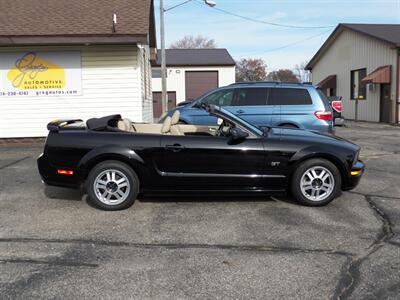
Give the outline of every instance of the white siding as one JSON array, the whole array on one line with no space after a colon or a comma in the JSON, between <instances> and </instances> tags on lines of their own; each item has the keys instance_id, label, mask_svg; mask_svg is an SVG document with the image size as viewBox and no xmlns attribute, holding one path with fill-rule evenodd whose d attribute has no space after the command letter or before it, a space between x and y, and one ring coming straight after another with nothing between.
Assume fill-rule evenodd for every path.
<instances>
[{"instance_id":1,"label":"white siding","mask_svg":"<svg viewBox=\"0 0 400 300\"><path fill-rule=\"evenodd\" d=\"M152 90L151 83L152 85L151 75L150 52L150 48L146 45L143 46L139 46L140 52L139 50L138 57L140 69L141 83L142 114L142 118L143 122L152 123L153 121L153 109L152 94Z\"/></svg>"},{"instance_id":2,"label":"white siding","mask_svg":"<svg viewBox=\"0 0 400 300\"><path fill-rule=\"evenodd\" d=\"M224 86L235 83L235 67L231 66L227 67L216 67L167 67L167 90L170 92L176 92L176 97L177 103L181 102L186 100L185 79L185 71L218 71L218 87ZM161 92L161 78L153 78L152 80L153 92Z\"/></svg>"},{"instance_id":3,"label":"white siding","mask_svg":"<svg viewBox=\"0 0 400 300\"><path fill-rule=\"evenodd\" d=\"M343 114L345 118L351 119L355 119L355 101L350 101L350 71L356 69L367 68L367 75L380 66L392 65L392 80L391 89L392 109L393 113L392 120L395 120L396 73L397 50L390 47L390 45L354 32L345 29L337 38L327 51L314 66L312 70L313 83L316 84L328 76L337 74L337 95L343 97ZM372 121L379 122L380 110L380 90L379 85L376 85L376 89L372 92L367 89L367 99L358 101L358 120Z\"/></svg>"},{"instance_id":4,"label":"white siding","mask_svg":"<svg viewBox=\"0 0 400 300\"><path fill-rule=\"evenodd\" d=\"M141 74L138 65L138 48L134 46L86 46L84 47L56 47L0 49L5 52L16 51L58 51L77 50L81 51L82 81L82 95L65 97L60 96L44 97L24 97L10 98L4 97L0 98L0 137L28 137L43 136L47 135L46 124L53 119L70 118L81 118L85 120L92 117L98 117L113 114L120 114L137 122L148 121L144 117L142 103L140 81Z\"/></svg>"}]
</instances>

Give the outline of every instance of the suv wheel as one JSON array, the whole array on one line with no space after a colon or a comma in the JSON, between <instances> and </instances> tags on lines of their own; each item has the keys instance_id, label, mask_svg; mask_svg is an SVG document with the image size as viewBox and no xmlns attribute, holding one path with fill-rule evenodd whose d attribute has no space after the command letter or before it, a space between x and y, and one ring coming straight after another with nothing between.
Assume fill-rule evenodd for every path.
<instances>
[{"instance_id":1,"label":"suv wheel","mask_svg":"<svg viewBox=\"0 0 400 300\"><path fill-rule=\"evenodd\" d=\"M327 204L333 200L339 193L341 185L341 176L339 171L335 165L329 161L324 159L312 159L302 163L296 170L294 173L291 184L291 190L293 195L297 201L304 205L311 206L322 206Z\"/></svg>"},{"instance_id":2,"label":"suv wheel","mask_svg":"<svg viewBox=\"0 0 400 300\"><path fill-rule=\"evenodd\" d=\"M112 211L125 209L131 206L135 201L139 191L139 180L137 175L130 167L123 163L116 161L105 161L94 167L89 174L86 184L86 188L89 200L94 206L100 209Z\"/></svg>"}]
</instances>

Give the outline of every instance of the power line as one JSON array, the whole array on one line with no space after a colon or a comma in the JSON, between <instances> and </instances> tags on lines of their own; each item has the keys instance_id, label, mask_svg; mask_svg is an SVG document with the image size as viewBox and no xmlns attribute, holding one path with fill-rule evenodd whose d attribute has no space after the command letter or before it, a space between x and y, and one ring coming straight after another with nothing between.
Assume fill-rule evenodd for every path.
<instances>
[{"instance_id":1,"label":"power line","mask_svg":"<svg viewBox=\"0 0 400 300\"><path fill-rule=\"evenodd\" d=\"M261 52L261 54L275 51L287 48L304 42L315 38L323 35L331 31L332 30L329 30L325 31L316 35L311 36L294 42L286 45L271 49Z\"/></svg>"},{"instance_id":2,"label":"power line","mask_svg":"<svg viewBox=\"0 0 400 300\"><path fill-rule=\"evenodd\" d=\"M265 21L238 14L233 12L229 11L216 7L209 7L209 8L220 12L229 15L246 20L252 22L257 23L274 26L287 28L302 29L315 29L332 28L336 26L337 25L323 26L302 26L285 24L270 22ZM195 0L196 3L199 3L199 0Z\"/></svg>"},{"instance_id":3,"label":"power line","mask_svg":"<svg viewBox=\"0 0 400 300\"><path fill-rule=\"evenodd\" d=\"M260 52L253 52L251 53L256 54L258 55L271 52L276 51L290 47L304 42L315 38L323 35L329 32L330 32L330 30L326 30L328 31L325 31L316 35L311 36L294 42L286 45ZM250 55L248 54L246 55L241 55L240 58L248 57Z\"/></svg>"}]
</instances>

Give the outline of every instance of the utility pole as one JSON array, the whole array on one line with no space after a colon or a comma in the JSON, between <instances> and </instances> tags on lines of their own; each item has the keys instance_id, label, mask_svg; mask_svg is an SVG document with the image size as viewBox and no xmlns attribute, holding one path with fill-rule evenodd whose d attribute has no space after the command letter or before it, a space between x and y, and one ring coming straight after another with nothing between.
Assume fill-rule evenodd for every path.
<instances>
[{"instance_id":1,"label":"utility pole","mask_svg":"<svg viewBox=\"0 0 400 300\"><path fill-rule=\"evenodd\" d=\"M161 50L161 73L162 95L161 99L162 103L162 113L164 113L168 111L167 86L166 77L167 72L166 67L165 41L165 35L164 16L165 12L164 7L164 0L160 0L160 28Z\"/></svg>"},{"instance_id":2,"label":"utility pole","mask_svg":"<svg viewBox=\"0 0 400 300\"><path fill-rule=\"evenodd\" d=\"M161 50L161 72L162 94L162 113L168 112L167 82L166 79L167 73L166 65L165 42L165 25L164 20L165 12L169 11L176 8L193 1L194 0L187 0L174 6L164 10L164 0L160 0L160 28ZM212 0L203 0L205 4L213 8L216 4L216 2Z\"/></svg>"}]
</instances>

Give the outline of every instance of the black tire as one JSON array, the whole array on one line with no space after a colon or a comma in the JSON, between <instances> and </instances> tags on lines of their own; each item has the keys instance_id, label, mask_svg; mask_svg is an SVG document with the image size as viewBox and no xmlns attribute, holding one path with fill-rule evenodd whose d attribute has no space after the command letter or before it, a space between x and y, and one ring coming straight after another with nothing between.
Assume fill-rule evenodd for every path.
<instances>
[{"instance_id":1,"label":"black tire","mask_svg":"<svg viewBox=\"0 0 400 300\"><path fill-rule=\"evenodd\" d=\"M291 184L291 192L293 197L301 204L307 206L323 206L327 204L333 200L337 197L341 190L341 175L337 167L331 162L325 159L309 159L298 166L295 171L292 177ZM326 198L319 200L312 200L306 197L303 193L301 186L301 181L303 177L308 171L316 166L318 173L318 168L323 168L329 171L332 176L334 180L330 182L332 187L329 194L326 190ZM309 194L312 192L304 192ZM313 197L310 194L309 197Z\"/></svg>"},{"instance_id":2,"label":"black tire","mask_svg":"<svg viewBox=\"0 0 400 300\"><path fill-rule=\"evenodd\" d=\"M133 169L127 165L121 162L117 161L109 160L100 163L93 168L90 172L86 181L86 191L88 195L88 201L94 206L102 210L111 211L121 210L126 209L133 205L136 199L139 192L139 179L137 175ZM129 190L126 188L121 188L121 191L125 189L125 195L121 198L127 198L119 203L108 204L103 201L99 198L101 196L96 193L95 182L98 177L106 171L117 171L116 177L120 174L124 175L124 182L128 181L127 182L127 186L129 186ZM100 193L104 190L100 189ZM116 197L115 194L112 198ZM119 177L121 180L123 177ZM113 201L118 201L117 199Z\"/></svg>"}]
</instances>

